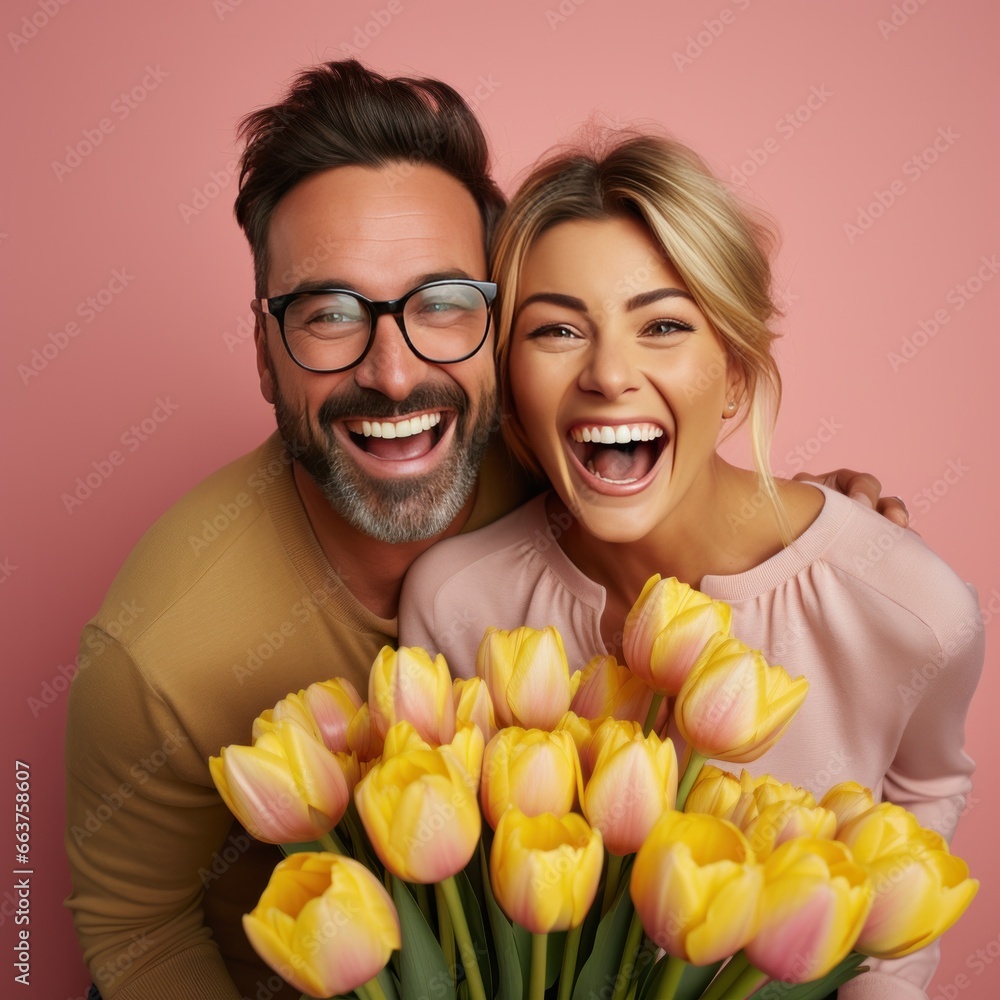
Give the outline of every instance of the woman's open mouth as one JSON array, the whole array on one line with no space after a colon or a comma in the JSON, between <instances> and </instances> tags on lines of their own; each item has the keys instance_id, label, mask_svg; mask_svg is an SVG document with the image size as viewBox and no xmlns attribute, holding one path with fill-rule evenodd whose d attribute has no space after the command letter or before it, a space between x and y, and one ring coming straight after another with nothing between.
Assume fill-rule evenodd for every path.
<instances>
[{"instance_id":1,"label":"woman's open mouth","mask_svg":"<svg viewBox=\"0 0 1000 1000\"><path fill-rule=\"evenodd\" d=\"M633 486L650 474L668 443L663 427L657 424L641 422L630 424L578 424L571 427L568 434L571 452L584 471L591 477L612 488Z\"/></svg>"}]
</instances>

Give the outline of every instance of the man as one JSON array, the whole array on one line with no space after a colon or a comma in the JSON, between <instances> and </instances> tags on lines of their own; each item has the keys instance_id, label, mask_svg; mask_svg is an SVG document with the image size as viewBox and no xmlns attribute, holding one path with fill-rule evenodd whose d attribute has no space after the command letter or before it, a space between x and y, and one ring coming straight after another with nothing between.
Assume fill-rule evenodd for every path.
<instances>
[{"instance_id":1,"label":"man","mask_svg":"<svg viewBox=\"0 0 1000 1000\"><path fill-rule=\"evenodd\" d=\"M236 213L255 255L257 361L262 394L275 408L279 431L257 450L216 473L169 510L138 543L82 637L82 668L73 684L67 745L68 819L66 842L74 879L69 904L94 982L107 1000L297 996L250 953L239 917L253 906L278 855L234 825L209 776L207 758L229 743L248 743L253 718L286 694L319 679L343 675L365 694L369 667L380 646L394 641L396 604L403 576L414 559L437 539L486 524L518 502L522 495L509 458L490 440L497 418L486 281L488 241L504 200L489 175L487 145L475 117L454 90L436 81L385 80L352 62L326 64L301 75L282 104L249 115L240 132L246 143ZM142 611L123 619L118 610L128 602Z\"/></svg>"}]
</instances>

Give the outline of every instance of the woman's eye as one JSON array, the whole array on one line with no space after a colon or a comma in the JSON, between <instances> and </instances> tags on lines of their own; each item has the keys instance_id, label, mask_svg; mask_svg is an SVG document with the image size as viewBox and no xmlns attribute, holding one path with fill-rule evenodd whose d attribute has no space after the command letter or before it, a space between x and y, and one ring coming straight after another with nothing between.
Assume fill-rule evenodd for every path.
<instances>
[{"instance_id":1,"label":"woman's eye","mask_svg":"<svg viewBox=\"0 0 1000 1000\"><path fill-rule=\"evenodd\" d=\"M657 337L667 336L681 332L692 332L693 328L692 326L684 322L671 319L660 319L648 324L644 331L645 334Z\"/></svg>"},{"instance_id":2,"label":"woman's eye","mask_svg":"<svg viewBox=\"0 0 1000 1000\"><path fill-rule=\"evenodd\" d=\"M553 339L575 339L578 335L571 327L560 325L547 325L539 328L529 333L526 338L531 339L549 338Z\"/></svg>"}]
</instances>

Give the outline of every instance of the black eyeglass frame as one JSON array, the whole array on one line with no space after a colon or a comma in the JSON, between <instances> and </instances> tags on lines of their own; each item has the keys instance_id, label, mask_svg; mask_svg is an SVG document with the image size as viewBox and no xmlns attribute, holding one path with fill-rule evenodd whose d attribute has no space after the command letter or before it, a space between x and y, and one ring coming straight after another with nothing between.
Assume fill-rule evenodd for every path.
<instances>
[{"instance_id":1,"label":"black eyeglass frame","mask_svg":"<svg viewBox=\"0 0 1000 1000\"><path fill-rule=\"evenodd\" d=\"M287 353L294 363L305 370L321 374L330 374L346 371L360 364L368 354L374 342L377 320L383 315L390 315L395 319L406 344L413 354L424 362L432 364L455 364L472 358L485 344L491 325L491 306L497 295L498 285L494 282L455 278L436 280L417 286L396 300L374 301L351 289L337 288L321 288L298 291L271 297L254 299L250 306L261 315L271 315L277 320L283 343ZM287 309L294 300L307 295L347 294L365 304L369 312L370 328L368 340L360 356L350 364L336 368L315 368L305 364L296 357L289 344L285 332L284 318ZM433 359L418 351L408 335L403 317L405 305L412 296L431 288L447 285L461 285L475 288L484 298L487 311L485 325L481 339L473 349L461 357L444 361Z\"/></svg>"}]
</instances>

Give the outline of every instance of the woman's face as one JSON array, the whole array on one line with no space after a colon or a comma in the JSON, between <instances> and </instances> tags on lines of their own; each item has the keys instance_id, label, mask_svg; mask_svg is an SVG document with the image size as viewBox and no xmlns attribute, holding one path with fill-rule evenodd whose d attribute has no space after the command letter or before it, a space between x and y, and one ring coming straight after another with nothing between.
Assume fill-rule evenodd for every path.
<instances>
[{"instance_id":1,"label":"woman's face","mask_svg":"<svg viewBox=\"0 0 1000 1000\"><path fill-rule=\"evenodd\" d=\"M720 339L687 290L687 286L642 225L629 217L598 221L576 220L560 223L545 231L528 253L520 279L512 329L509 371L513 401L528 443L560 497L588 533L609 542L643 539L670 514L683 509L695 514L710 489L717 437L728 403L738 398Z\"/></svg>"}]
</instances>

